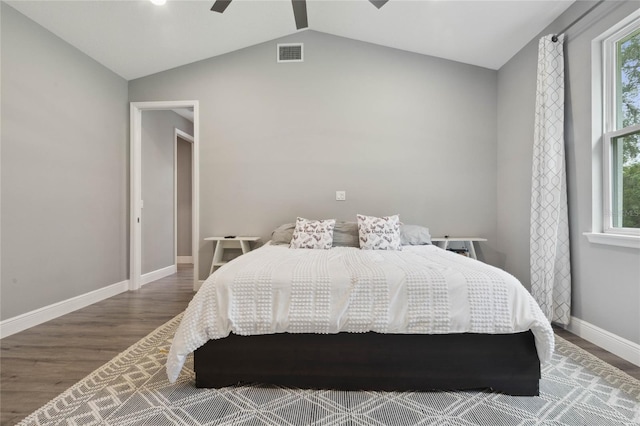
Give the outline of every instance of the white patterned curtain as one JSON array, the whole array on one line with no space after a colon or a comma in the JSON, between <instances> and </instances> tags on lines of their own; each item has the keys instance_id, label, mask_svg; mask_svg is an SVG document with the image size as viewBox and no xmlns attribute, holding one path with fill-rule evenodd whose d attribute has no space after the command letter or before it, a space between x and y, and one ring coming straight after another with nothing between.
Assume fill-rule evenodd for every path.
<instances>
[{"instance_id":1,"label":"white patterned curtain","mask_svg":"<svg viewBox=\"0 0 640 426\"><path fill-rule=\"evenodd\" d=\"M568 324L570 319L571 285L570 255L564 142L564 76L563 35L558 36L556 43L552 39L552 34L540 39L539 44L533 156L531 210L530 246L531 290L533 296L549 320L561 324Z\"/></svg>"}]
</instances>

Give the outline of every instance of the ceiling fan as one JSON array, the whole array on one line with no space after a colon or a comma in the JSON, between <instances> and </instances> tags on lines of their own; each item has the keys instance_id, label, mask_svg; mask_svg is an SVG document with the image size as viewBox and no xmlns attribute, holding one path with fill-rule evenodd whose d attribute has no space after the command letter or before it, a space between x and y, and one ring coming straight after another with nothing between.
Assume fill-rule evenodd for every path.
<instances>
[{"instance_id":1,"label":"ceiling fan","mask_svg":"<svg viewBox=\"0 0 640 426\"><path fill-rule=\"evenodd\" d=\"M306 0L291 0L297 29L302 29L308 27ZM216 0L211 9L211 10L219 13L223 13L227 7L228 7L232 0ZM369 0L374 5L379 9L389 0Z\"/></svg>"}]
</instances>

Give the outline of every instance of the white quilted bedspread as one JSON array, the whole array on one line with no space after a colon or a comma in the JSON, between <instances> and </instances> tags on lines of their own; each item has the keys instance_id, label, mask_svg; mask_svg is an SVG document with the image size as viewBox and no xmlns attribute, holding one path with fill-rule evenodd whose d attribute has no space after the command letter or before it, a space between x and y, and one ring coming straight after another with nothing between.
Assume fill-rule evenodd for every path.
<instances>
[{"instance_id":1,"label":"white quilted bedspread","mask_svg":"<svg viewBox=\"0 0 640 426\"><path fill-rule=\"evenodd\" d=\"M190 303L173 340L166 367L169 380L175 382L188 354L212 339L224 338L231 332L240 335L268 334L281 332L308 333L368 332L416 334L469 333L503 334L532 330L541 362L550 360L554 346L554 334L548 321L532 297L516 278L498 268L431 246L404 246L402 251L378 251L339 247L328 250L297 250L282 246L267 245L244 255L225 265L208 278Z\"/></svg>"}]
</instances>

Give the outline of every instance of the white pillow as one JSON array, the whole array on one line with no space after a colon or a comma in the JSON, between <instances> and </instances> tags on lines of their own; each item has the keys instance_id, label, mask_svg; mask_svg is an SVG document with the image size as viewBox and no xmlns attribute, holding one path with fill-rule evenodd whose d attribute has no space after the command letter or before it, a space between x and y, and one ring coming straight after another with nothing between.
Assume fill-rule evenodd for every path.
<instances>
[{"instance_id":1,"label":"white pillow","mask_svg":"<svg viewBox=\"0 0 640 426\"><path fill-rule=\"evenodd\" d=\"M335 225L335 219L319 220L310 220L298 217L290 244L290 248L297 249L331 249L333 240L333 232Z\"/></svg>"},{"instance_id":2,"label":"white pillow","mask_svg":"<svg viewBox=\"0 0 640 426\"><path fill-rule=\"evenodd\" d=\"M358 214L357 217L359 236L360 248L372 250L402 250L400 234L400 220L398 215L389 216L380 218L376 217L362 215Z\"/></svg>"},{"instance_id":3,"label":"white pillow","mask_svg":"<svg viewBox=\"0 0 640 426\"><path fill-rule=\"evenodd\" d=\"M400 234L401 240L402 245L425 245L432 244L429 229L423 226L417 225L401 224L400 230Z\"/></svg>"}]
</instances>

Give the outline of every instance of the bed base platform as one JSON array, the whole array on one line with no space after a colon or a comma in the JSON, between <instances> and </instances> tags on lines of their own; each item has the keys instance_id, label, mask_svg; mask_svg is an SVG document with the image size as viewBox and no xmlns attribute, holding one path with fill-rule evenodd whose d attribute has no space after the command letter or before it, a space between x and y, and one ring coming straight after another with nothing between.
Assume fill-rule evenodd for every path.
<instances>
[{"instance_id":1,"label":"bed base platform","mask_svg":"<svg viewBox=\"0 0 640 426\"><path fill-rule=\"evenodd\" d=\"M222 339L210 341L193 353L197 387L218 388L243 383L257 383L304 388L351 390L415 391L487 389L512 395L539 395L540 365L532 332L528 331L523 333L494 335L478 334L455 334L433 335L361 333L317 334L292 334L288 333L248 336L231 335Z\"/></svg>"}]
</instances>

